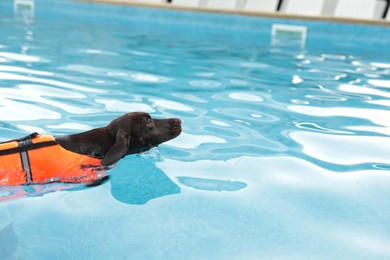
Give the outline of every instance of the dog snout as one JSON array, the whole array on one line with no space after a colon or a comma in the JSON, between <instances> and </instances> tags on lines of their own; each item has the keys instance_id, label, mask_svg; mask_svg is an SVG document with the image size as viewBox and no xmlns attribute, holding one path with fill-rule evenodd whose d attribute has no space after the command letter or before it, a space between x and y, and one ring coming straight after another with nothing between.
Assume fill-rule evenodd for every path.
<instances>
[{"instance_id":1,"label":"dog snout","mask_svg":"<svg viewBox=\"0 0 390 260\"><path fill-rule=\"evenodd\" d=\"M179 118L172 118L174 119L170 119L169 123L172 125L181 125L181 121L182 122Z\"/></svg>"},{"instance_id":2,"label":"dog snout","mask_svg":"<svg viewBox=\"0 0 390 260\"><path fill-rule=\"evenodd\" d=\"M181 132L181 123L182 121L180 119L176 118L172 119L169 120L170 126L170 130L171 134L175 135L179 135Z\"/></svg>"}]
</instances>

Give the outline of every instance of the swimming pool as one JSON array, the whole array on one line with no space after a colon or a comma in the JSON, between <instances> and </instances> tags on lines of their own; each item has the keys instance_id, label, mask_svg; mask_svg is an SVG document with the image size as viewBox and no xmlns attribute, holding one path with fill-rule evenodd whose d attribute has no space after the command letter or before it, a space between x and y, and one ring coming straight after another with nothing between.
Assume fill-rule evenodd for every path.
<instances>
[{"instance_id":1,"label":"swimming pool","mask_svg":"<svg viewBox=\"0 0 390 260\"><path fill-rule=\"evenodd\" d=\"M390 29L385 27L195 13L70 2L39 0L34 19L14 15L11 1L1 1L0 9L0 141L22 136L32 131L67 134L105 125L114 118L129 111L146 111L157 117L180 117L183 121L182 136L142 155L125 157L110 173L110 181L96 187L53 185L0 189L0 239L0 259L280 259L336 258L345 259L384 259L390 257L390 174L390 111L390 49ZM306 25L309 33L306 50L270 46L270 30L273 23Z\"/></svg>"}]
</instances>

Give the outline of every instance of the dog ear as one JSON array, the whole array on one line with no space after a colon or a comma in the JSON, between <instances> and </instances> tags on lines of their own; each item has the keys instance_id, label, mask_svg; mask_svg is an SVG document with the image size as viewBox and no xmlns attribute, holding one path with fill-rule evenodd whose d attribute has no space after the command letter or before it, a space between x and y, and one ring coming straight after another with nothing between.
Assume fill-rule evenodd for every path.
<instances>
[{"instance_id":1,"label":"dog ear","mask_svg":"<svg viewBox=\"0 0 390 260\"><path fill-rule=\"evenodd\" d=\"M130 135L127 131L123 130L119 130L117 134L115 143L113 145L105 156L101 163L102 166L109 166L119 161L122 157L126 155L127 152L129 147Z\"/></svg>"}]
</instances>

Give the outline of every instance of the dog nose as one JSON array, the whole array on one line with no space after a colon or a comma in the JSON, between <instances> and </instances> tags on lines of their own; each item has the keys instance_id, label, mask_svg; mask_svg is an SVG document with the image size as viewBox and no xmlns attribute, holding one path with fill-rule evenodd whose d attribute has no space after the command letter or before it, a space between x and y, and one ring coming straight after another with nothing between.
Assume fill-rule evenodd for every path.
<instances>
[{"instance_id":1,"label":"dog nose","mask_svg":"<svg viewBox=\"0 0 390 260\"><path fill-rule=\"evenodd\" d=\"M180 120L182 119L176 118L172 119L170 121L171 124L175 124L180 125L182 121Z\"/></svg>"}]
</instances>

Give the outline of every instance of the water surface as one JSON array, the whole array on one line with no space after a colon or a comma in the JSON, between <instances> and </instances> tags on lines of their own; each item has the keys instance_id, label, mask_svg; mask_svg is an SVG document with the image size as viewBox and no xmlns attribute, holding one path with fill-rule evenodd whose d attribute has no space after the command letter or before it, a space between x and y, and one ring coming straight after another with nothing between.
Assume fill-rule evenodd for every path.
<instances>
[{"instance_id":1,"label":"water surface","mask_svg":"<svg viewBox=\"0 0 390 260\"><path fill-rule=\"evenodd\" d=\"M388 36L390 29L366 26L339 25L340 32L348 31L344 38L326 33L327 27L335 29L336 25L312 22L309 26L309 38L305 49L270 46L270 25L274 22L295 23L290 21L170 12L78 3L38 1L35 17L14 16L11 1L0 3L0 142L36 131L56 135L74 133L105 125L118 116L131 111L145 111L157 118L180 117L184 122L181 136L144 154L125 157L110 173L111 179L97 187L58 184L0 188L0 259L237 259L282 258L305 259L318 258L385 259L390 257L390 173L390 60L388 44L383 38L361 43L361 32L377 31ZM220 23L232 20L231 24Z\"/></svg>"}]
</instances>

